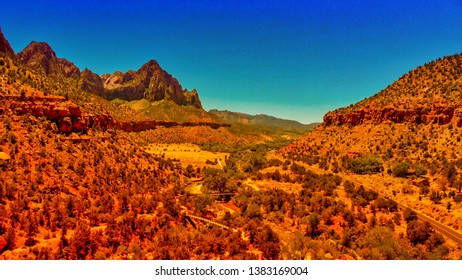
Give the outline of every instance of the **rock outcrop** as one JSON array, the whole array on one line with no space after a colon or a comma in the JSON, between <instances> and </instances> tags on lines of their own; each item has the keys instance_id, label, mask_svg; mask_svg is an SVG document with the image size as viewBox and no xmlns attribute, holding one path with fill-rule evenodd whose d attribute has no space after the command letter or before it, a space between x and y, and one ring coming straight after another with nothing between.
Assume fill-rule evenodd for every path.
<instances>
[{"instance_id":1,"label":"rock outcrop","mask_svg":"<svg viewBox=\"0 0 462 280\"><path fill-rule=\"evenodd\" d=\"M186 103L189 105L191 105L199 109L203 108L200 100L199 95L196 89L191 90L193 91L187 91L189 90L185 89L184 88L183 93L186 99Z\"/></svg>"},{"instance_id":2,"label":"rock outcrop","mask_svg":"<svg viewBox=\"0 0 462 280\"><path fill-rule=\"evenodd\" d=\"M44 117L56 124L58 130L63 133L82 132L86 132L91 128L103 130L112 129L117 129L129 132L136 132L154 129L159 126L166 127L176 127L207 126L216 129L223 127L229 127L229 124L221 124L210 122L186 122L182 123L176 122L150 120L148 121L127 122L117 121L108 113L96 114L90 114L85 112L75 103L63 97L57 96L42 96L44 97L34 96L23 97L16 95L8 95L0 93L0 114L11 113L18 115L30 115L36 117Z\"/></svg>"},{"instance_id":3,"label":"rock outcrop","mask_svg":"<svg viewBox=\"0 0 462 280\"><path fill-rule=\"evenodd\" d=\"M115 122L113 119L108 113L102 114L91 114L83 112L79 106L73 102L65 99L64 97L54 96L39 97L35 96L27 97L22 97L14 95L8 95L0 94L1 105L0 106L0 112L10 112L17 115L26 115L28 114L35 117L44 117L56 123L59 130L64 133L79 132L85 132L91 128L98 128L104 130L115 126Z\"/></svg>"},{"instance_id":4,"label":"rock outcrop","mask_svg":"<svg viewBox=\"0 0 462 280\"><path fill-rule=\"evenodd\" d=\"M118 98L128 101L146 99L152 101L170 100L179 105L187 105L202 109L202 105L197 90L190 91L183 89L178 80L161 68L157 61L151 60L145 64L137 71L131 70L124 73L117 71L112 74L105 74L100 76L87 69L82 71L71 62L63 58L58 58L56 54L49 44L42 42L31 42L26 48L16 55L19 61L29 67L45 74L65 77L69 78L78 83L78 88L93 94L98 95L106 99L111 100ZM0 51L9 55L15 55L13 50L3 35L0 29Z\"/></svg>"},{"instance_id":5,"label":"rock outcrop","mask_svg":"<svg viewBox=\"0 0 462 280\"><path fill-rule=\"evenodd\" d=\"M396 81L376 94L357 103L344 108L340 108L325 115L324 120L324 126L337 125L381 124L385 122L419 124L439 124L443 125L451 123L458 126L462 126L462 79L462 54L455 54L427 63L412 70L402 76Z\"/></svg>"}]
</instances>

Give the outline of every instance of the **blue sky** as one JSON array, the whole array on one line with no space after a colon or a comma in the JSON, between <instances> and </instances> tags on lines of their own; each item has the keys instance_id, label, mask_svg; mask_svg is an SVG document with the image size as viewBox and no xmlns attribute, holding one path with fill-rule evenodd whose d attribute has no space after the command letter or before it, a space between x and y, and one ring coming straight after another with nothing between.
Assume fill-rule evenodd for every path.
<instances>
[{"instance_id":1,"label":"blue sky","mask_svg":"<svg viewBox=\"0 0 462 280\"><path fill-rule=\"evenodd\" d=\"M262 113L305 122L321 121L327 111L354 103L376 93L413 68L443 56L462 52L462 1L391 0L387 1L346 0L306 1L238 1L118 1L0 1L0 26L17 53L33 40L49 42L59 57L67 58L82 69L88 68L99 74L136 69L152 58L157 60L163 68L177 78L183 86L189 89L196 88L206 109L216 108L255 114Z\"/></svg>"}]
</instances>

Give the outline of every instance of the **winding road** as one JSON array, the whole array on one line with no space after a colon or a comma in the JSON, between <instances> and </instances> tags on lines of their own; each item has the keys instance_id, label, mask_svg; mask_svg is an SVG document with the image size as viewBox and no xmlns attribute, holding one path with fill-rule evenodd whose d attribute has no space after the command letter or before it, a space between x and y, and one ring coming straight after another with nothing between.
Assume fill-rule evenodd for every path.
<instances>
[{"instance_id":1,"label":"winding road","mask_svg":"<svg viewBox=\"0 0 462 280\"><path fill-rule=\"evenodd\" d=\"M407 208L408 208L415 212L420 220L423 221L429 222L432 227L438 232L450 239L452 240L460 246L462 246L462 234L451 228L425 215L420 213L417 211L399 202L389 198L385 196L373 188L367 187L361 182L356 179L355 185L356 183L363 186L364 188L370 190L375 191L381 196L391 200L397 203L399 207L403 210Z\"/></svg>"},{"instance_id":2,"label":"winding road","mask_svg":"<svg viewBox=\"0 0 462 280\"><path fill-rule=\"evenodd\" d=\"M411 208L407 207L407 206L395 201L398 205L398 206L404 210L404 209L408 208L416 212L418 218L423 221L429 222L432 227L438 232L449 238L455 242L460 246L462 246L462 234L461 234L453 229L440 223L429 217L416 211Z\"/></svg>"}]
</instances>

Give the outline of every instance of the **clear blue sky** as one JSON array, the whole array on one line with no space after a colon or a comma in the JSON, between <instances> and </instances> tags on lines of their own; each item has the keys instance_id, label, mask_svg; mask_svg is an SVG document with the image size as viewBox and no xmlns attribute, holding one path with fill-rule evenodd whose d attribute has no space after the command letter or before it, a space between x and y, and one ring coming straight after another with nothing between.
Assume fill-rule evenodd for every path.
<instances>
[{"instance_id":1,"label":"clear blue sky","mask_svg":"<svg viewBox=\"0 0 462 280\"><path fill-rule=\"evenodd\" d=\"M0 25L15 51L19 53L31 40L48 42L60 57L67 58L81 68L88 68L99 74L136 69L154 57L162 67L178 79L183 86L189 89L196 88L206 109L218 108L255 114L264 113L280 117L298 120L305 123L322 120L322 116L329 110L354 103L374 94L413 68L440 57L462 52L462 1L392 0L388 1L340 0L295 1L291 0L271 1L234 0L216 1L118 1L10 1L0 0Z\"/></svg>"}]
</instances>

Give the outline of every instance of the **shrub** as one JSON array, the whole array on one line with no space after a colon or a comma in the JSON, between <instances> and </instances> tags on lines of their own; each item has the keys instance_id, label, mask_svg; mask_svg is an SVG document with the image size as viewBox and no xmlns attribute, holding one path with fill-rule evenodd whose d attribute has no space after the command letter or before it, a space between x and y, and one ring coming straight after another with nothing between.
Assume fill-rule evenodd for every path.
<instances>
[{"instance_id":1,"label":"shrub","mask_svg":"<svg viewBox=\"0 0 462 280\"><path fill-rule=\"evenodd\" d=\"M377 173L382 171L382 165L380 159L377 158L373 156L366 156L361 158L351 159L348 163L348 169L357 174L364 174Z\"/></svg>"},{"instance_id":2,"label":"shrub","mask_svg":"<svg viewBox=\"0 0 462 280\"><path fill-rule=\"evenodd\" d=\"M409 223L418 219L417 214L416 212L409 208L406 208L404 211L403 216L407 223Z\"/></svg>"},{"instance_id":3,"label":"shrub","mask_svg":"<svg viewBox=\"0 0 462 280\"><path fill-rule=\"evenodd\" d=\"M396 163L391 169L392 173L395 177L405 177L408 175L409 171L410 164L407 162Z\"/></svg>"},{"instance_id":4,"label":"shrub","mask_svg":"<svg viewBox=\"0 0 462 280\"><path fill-rule=\"evenodd\" d=\"M416 244L423 244L434 234L434 230L428 222L422 222L415 220L410 222L409 221L406 232L408 238L411 243Z\"/></svg>"},{"instance_id":5,"label":"shrub","mask_svg":"<svg viewBox=\"0 0 462 280\"><path fill-rule=\"evenodd\" d=\"M419 164L418 164L414 167L416 176L420 177L426 175L427 173L427 171L423 165Z\"/></svg>"}]
</instances>

